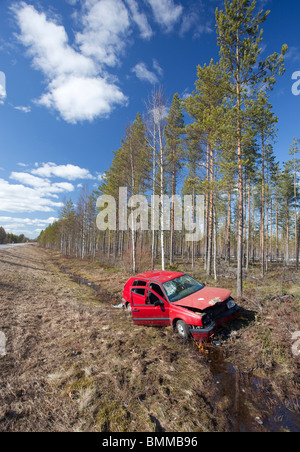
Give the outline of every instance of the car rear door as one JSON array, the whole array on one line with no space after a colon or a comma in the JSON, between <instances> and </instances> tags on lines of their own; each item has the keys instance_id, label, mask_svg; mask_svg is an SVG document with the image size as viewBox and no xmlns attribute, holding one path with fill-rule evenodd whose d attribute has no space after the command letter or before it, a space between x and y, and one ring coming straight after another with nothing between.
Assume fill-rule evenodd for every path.
<instances>
[{"instance_id":1,"label":"car rear door","mask_svg":"<svg viewBox=\"0 0 300 452\"><path fill-rule=\"evenodd\" d=\"M169 303L163 297L150 287L138 286L131 286L131 301L132 307L131 311L133 320L135 325L158 326L166 326L170 325L169 310Z\"/></svg>"}]
</instances>

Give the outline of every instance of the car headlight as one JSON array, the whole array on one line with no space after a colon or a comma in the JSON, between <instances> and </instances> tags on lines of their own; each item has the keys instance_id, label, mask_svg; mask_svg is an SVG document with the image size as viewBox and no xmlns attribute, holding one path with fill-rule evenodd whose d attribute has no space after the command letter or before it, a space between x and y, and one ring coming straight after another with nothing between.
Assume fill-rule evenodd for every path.
<instances>
[{"instance_id":1,"label":"car headlight","mask_svg":"<svg viewBox=\"0 0 300 452\"><path fill-rule=\"evenodd\" d=\"M235 301L231 298L230 298L227 303L227 306L228 310L233 309L236 305Z\"/></svg>"}]
</instances>

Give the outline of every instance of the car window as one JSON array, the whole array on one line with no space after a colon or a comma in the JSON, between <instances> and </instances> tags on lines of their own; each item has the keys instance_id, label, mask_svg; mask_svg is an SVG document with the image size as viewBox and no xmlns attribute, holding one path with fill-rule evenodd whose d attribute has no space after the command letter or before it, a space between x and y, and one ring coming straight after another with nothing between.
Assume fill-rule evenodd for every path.
<instances>
[{"instance_id":1,"label":"car window","mask_svg":"<svg viewBox=\"0 0 300 452\"><path fill-rule=\"evenodd\" d=\"M165 290L169 300L171 303L178 301L203 289L204 286L197 281L188 275L184 275L167 282L163 284L164 290Z\"/></svg>"},{"instance_id":2,"label":"car window","mask_svg":"<svg viewBox=\"0 0 300 452\"><path fill-rule=\"evenodd\" d=\"M135 280L132 285L133 286L145 286L147 285L147 281L141 280Z\"/></svg>"},{"instance_id":3,"label":"car window","mask_svg":"<svg viewBox=\"0 0 300 452\"><path fill-rule=\"evenodd\" d=\"M150 282L149 284L149 288L150 288L160 296L164 299L165 299L165 296L162 289L160 285L153 283ZM153 304L157 301L161 301L160 300L153 292L149 291L148 292L147 300L148 298L148 304Z\"/></svg>"},{"instance_id":4,"label":"car window","mask_svg":"<svg viewBox=\"0 0 300 452\"><path fill-rule=\"evenodd\" d=\"M132 285L132 287L139 286L145 286L146 288L147 282L148 281L139 280L135 280ZM140 289L142 288L136 289L134 289L133 287L132 292L142 296L145 296L145 289Z\"/></svg>"},{"instance_id":5,"label":"car window","mask_svg":"<svg viewBox=\"0 0 300 452\"><path fill-rule=\"evenodd\" d=\"M134 293L141 296L142 297L146 296L145 295L145 289L134 289L133 287L132 292L133 293Z\"/></svg>"}]
</instances>

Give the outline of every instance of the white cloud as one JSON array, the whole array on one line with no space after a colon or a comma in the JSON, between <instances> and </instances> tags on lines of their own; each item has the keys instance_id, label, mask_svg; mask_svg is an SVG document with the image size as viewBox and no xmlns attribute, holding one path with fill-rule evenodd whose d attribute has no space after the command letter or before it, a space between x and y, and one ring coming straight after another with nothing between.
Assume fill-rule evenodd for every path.
<instances>
[{"instance_id":1,"label":"white cloud","mask_svg":"<svg viewBox=\"0 0 300 452\"><path fill-rule=\"evenodd\" d=\"M293 61L291 62L295 63L300 61L300 52L298 48L294 46L290 46L287 53L286 54L285 58L288 60Z\"/></svg>"},{"instance_id":2,"label":"white cloud","mask_svg":"<svg viewBox=\"0 0 300 452\"><path fill-rule=\"evenodd\" d=\"M132 70L140 80L148 82L152 84L155 84L159 82L159 80L155 72L148 70L146 64L142 62L141 62L137 64Z\"/></svg>"},{"instance_id":3,"label":"white cloud","mask_svg":"<svg viewBox=\"0 0 300 452\"><path fill-rule=\"evenodd\" d=\"M42 229L49 224L53 223L57 219L52 216L46 219L34 218L21 218L21 214L28 215L37 212L44 213L53 212L63 207L64 203L60 201L64 194L73 192L76 188L70 181L89 179L97 180L97 176L92 176L89 170L71 164L63 165L58 165L50 162L41 164L35 163L35 169L30 170L29 165L22 163L17 164L23 168L27 167L27 171L13 172L10 175L10 182L0 178L0 212L3 214L0 217L0 226L3 226L5 230L12 232L18 235L22 233L33 238L37 236ZM60 183L51 179L56 178L64 179ZM8 215L15 214L16 218Z\"/></svg>"},{"instance_id":4,"label":"white cloud","mask_svg":"<svg viewBox=\"0 0 300 452\"><path fill-rule=\"evenodd\" d=\"M0 208L2 212L18 213L25 212L50 212L64 205L60 202L56 202L51 200L44 196L39 190L19 184L10 184L7 180L0 179L0 192L1 206Z\"/></svg>"},{"instance_id":5,"label":"white cloud","mask_svg":"<svg viewBox=\"0 0 300 452\"><path fill-rule=\"evenodd\" d=\"M128 11L121 0L84 0L84 13L82 19L83 29L81 33L77 33L76 40L80 48L83 55L93 58L102 65L114 66L118 64L120 55L123 51L125 47L127 37L130 32L130 21Z\"/></svg>"},{"instance_id":6,"label":"white cloud","mask_svg":"<svg viewBox=\"0 0 300 452\"><path fill-rule=\"evenodd\" d=\"M47 19L45 13L40 13L32 6L22 3L19 9L15 6L14 10L17 17L21 33L19 37L24 46L28 47L28 54L32 57L35 68L41 70L50 77L74 73L85 74L96 73L96 69L92 60L77 52L69 45L67 34L63 26Z\"/></svg>"},{"instance_id":7,"label":"white cloud","mask_svg":"<svg viewBox=\"0 0 300 452\"><path fill-rule=\"evenodd\" d=\"M30 113L31 111L31 107L21 106L14 106L13 108L24 113Z\"/></svg>"},{"instance_id":8,"label":"white cloud","mask_svg":"<svg viewBox=\"0 0 300 452\"><path fill-rule=\"evenodd\" d=\"M38 219L36 218L32 219L26 218L12 217L0 216L0 224L3 225L4 229L8 228L12 225L20 227L25 226L23 225L30 226L35 226L40 227L47 226L58 220L58 218L52 217L50 217L46 219Z\"/></svg>"},{"instance_id":9,"label":"white cloud","mask_svg":"<svg viewBox=\"0 0 300 452\"><path fill-rule=\"evenodd\" d=\"M57 165L53 163L49 162L50 163L44 163L39 167L31 171L32 174L38 176L46 178L52 177L56 177L68 180L69 181L74 181L80 179L95 179L88 170L71 164L63 165Z\"/></svg>"},{"instance_id":10,"label":"white cloud","mask_svg":"<svg viewBox=\"0 0 300 452\"><path fill-rule=\"evenodd\" d=\"M32 175L28 173L18 172L13 172L10 177L10 179L14 180L28 186L35 188L41 196L58 197L57 194L66 192L70 192L74 191L74 186L70 183L66 182L60 183L55 183L51 184L49 180L40 178Z\"/></svg>"},{"instance_id":11,"label":"white cloud","mask_svg":"<svg viewBox=\"0 0 300 452\"><path fill-rule=\"evenodd\" d=\"M77 40L80 45L81 53L71 47L65 28L52 19L48 19L45 13L39 12L33 7L22 2L12 7L20 28L19 39L28 50L28 54L32 59L34 68L41 71L44 75L48 83L46 91L36 103L58 111L63 119L70 123L87 120L91 121L96 118L109 115L116 105L124 105L128 100L116 84L109 81L102 68L98 63L112 63L116 54L120 49L118 45L120 36L117 32L116 25L112 19L107 26L115 27L115 34L109 29L106 40L104 31L96 42L94 40L95 48L91 47L93 43L95 28L102 20L109 20L109 15L103 16L99 13L94 18L89 14L96 9L98 3L119 5L119 0L105 0L101 2L93 0L85 0L86 8L90 7L84 21L84 34L77 34ZM126 29L126 22L121 13L117 18L121 20L120 29ZM97 56L97 61L91 57ZM99 46L103 41L103 47Z\"/></svg>"},{"instance_id":12,"label":"white cloud","mask_svg":"<svg viewBox=\"0 0 300 452\"><path fill-rule=\"evenodd\" d=\"M175 5L173 0L147 0L151 7L156 21L159 24L166 30L164 31L170 32L179 20L182 15L183 11L183 7L180 5Z\"/></svg>"},{"instance_id":13,"label":"white cloud","mask_svg":"<svg viewBox=\"0 0 300 452\"><path fill-rule=\"evenodd\" d=\"M202 11L202 16L200 16L199 7L194 6L190 10L185 12L183 16L181 25L180 30L180 35L182 36L192 30L194 38L199 38L203 34L209 34L213 33L214 29L211 19L205 21L203 17L205 11Z\"/></svg>"},{"instance_id":14,"label":"white cloud","mask_svg":"<svg viewBox=\"0 0 300 452\"><path fill-rule=\"evenodd\" d=\"M6 91L6 77L4 73L0 71L0 104L3 104L5 99L6 99L7 94Z\"/></svg>"},{"instance_id":15,"label":"white cloud","mask_svg":"<svg viewBox=\"0 0 300 452\"><path fill-rule=\"evenodd\" d=\"M114 85L99 77L83 77L70 75L66 77L62 76L55 79L48 85L48 91L39 99L38 104L45 106L45 107L59 111L63 119L68 122L74 124L79 121L93 121L96 117L103 116L108 116L112 111L114 105L119 104L125 104L126 99L122 92Z\"/></svg>"},{"instance_id":16,"label":"white cloud","mask_svg":"<svg viewBox=\"0 0 300 452\"><path fill-rule=\"evenodd\" d=\"M153 67L155 71L156 71L159 76L163 76L163 70L156 59L153 59Z\"/></svg>"},{"instance_id":17,"label":"white cloud","mask_svg":"<svg viewBox=\"0 0 300 452\"><path fill-rule=\"evenodd\" d=\"M22 183L23 184L28 185L35 188L40 188L49 187L50 184L48 180L45 180L34 176L28 173L20 172L15 172L11 173L10 179L15 180Z\"/></svg>"},{"instance_id":18,"label":"white cloud","mask_svg":"<svg viewBox=\"0 0 300 452\"><path fill-rule=\"evenodd\" d=\"M12 233L16 235L24 234L26 236L30 238L36 238L40 233L43 230L49 225L54 223L59 218L51 217L45 219L37 218L29 219L31 218L10 217L4 216L0 216L0 225L4 228L7 233Z\"/></svg>"},{"instance_id":19,"label":"white cloud","mask_svg":"<svg viewBox=\"0 0 300 452\"><path fill-rule=\"evenodd\" d=\"M103 173L97 173L97 180L101 181L105 178L105 174Z\"/></svg>"},{"instance_id":20,"label":"white cloud","mask_svg":"<svg viewBox=\"0 0 300 452\"><path fill-rule=\"evenodd\" d=\"M138 4L136 0L125 0L128 5L131 12L133 21L136 23L140 31L141 35L142 38L147 39L151 38L153 34L153 32L145 14L140 12Z\"/></svg>"}]
</instances>

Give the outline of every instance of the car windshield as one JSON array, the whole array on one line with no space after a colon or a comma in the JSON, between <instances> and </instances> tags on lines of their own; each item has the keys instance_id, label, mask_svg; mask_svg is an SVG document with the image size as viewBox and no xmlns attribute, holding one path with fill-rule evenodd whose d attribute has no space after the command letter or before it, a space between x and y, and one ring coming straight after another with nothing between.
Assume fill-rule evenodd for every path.
<instances>
[{"instance_id":1,"label":"car windshield","mask_svg":"<svg viewBox=\"0 0 300 452\"><path fill-rule=\"evenodd\" d=\"M170 302L173 303L180 300L201 290L204 286L197 281L191 277L187 275L183 275L173 280L167 282L163 284L164 288Z\"/></svg>"}]
</instances>

